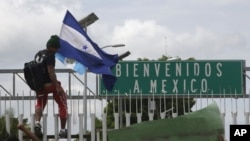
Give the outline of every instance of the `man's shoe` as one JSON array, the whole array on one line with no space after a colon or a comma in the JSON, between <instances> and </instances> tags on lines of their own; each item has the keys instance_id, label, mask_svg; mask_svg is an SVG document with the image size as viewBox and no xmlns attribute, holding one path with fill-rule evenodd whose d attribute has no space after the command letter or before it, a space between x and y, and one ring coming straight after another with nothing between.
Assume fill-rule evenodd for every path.
<instances>
[{"instance_id":1,"label":"man's shoe","mask_svg":"<svg viewBox=\"0 0 250 141\"><path fill-rule=\"evenodd\" d=\"M35 134L35 135L40 138L44 135L43 134L41 130L41 125L38 123L36 123L34 128Z\"/></svg>"},{"instance_id":2,"label":"man's shoe","mask_svg":"<svg viewBox=\"0 0 250 141\"><path fill-rule=\"evenodd\" d=\"M67 138L67 129L63 130L65 131L61 130L60 129L59 136L61 138Z\"/></svg>"}]
</instances>

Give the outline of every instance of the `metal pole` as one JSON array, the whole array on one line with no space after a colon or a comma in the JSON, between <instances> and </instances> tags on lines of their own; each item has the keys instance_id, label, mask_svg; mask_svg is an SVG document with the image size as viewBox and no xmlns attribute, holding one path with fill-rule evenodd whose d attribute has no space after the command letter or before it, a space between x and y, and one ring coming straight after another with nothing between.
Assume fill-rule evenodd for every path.
<instances>
[{"instance_id":1,"label":"metal pole","mask_svg":"<svg viewBox=\"0 0 250 141\"><path fill-rule=\"evenodd\" d=\"M92 112L91 117L91 141L95 141L95 117L96 117L94 112L93 114Z\"/></svg>"},{"instance_id":2,"label":"metal pole","mask_svg":"<svg viewBox=\"0 0 250 141\"><path fill-rule=\"evenodd\" d=\"M15 73L13 73L13 96L15 96Z\"/></svg>"},{"instance_id":3,"label":"metal pole","mask_svg":"<svg viewBox=\"0 0 250 141\"><path fill-rule=\"evenodd\" d=\"M68 79L69 87L68 85L69 89L69 96L71 96L71 73L69 71L68 75L70 75L68 77L69 81Z\"/></svg>"},{"instance_id":4,"label":"metal pole","mask_svg":"<svg viewBox=\"0 0 250 141\"><path fill-rule=\"evenodd\" d=\"M122 112L123 108L122 103L123 102L123 98L120 98L119 101L119 106L118 104L119 108L120 124L120 128L124 127L123 126L123 110Z\"/></svg>"},{"instance_id":5,"label":"metal pole","mask_svg":"<svg viewBox=\"0 0 250 141\"><path fill-rule=\"evenodd\" d=\"M72 114L70 114L72 113L68 114L68 123L67 121L68 130L67 137L68 135L67 140L70 141L71 139L71 122Z\"/></svg>"},{"instance_id":6,"label":"metal pole","mask_svg":"<svg viewBox=\"0 0 250 141\"><path fill-rule=\"evenodd\" d=\"M84 131L83 126L83 119L82 121L83 117L83 114L80 114L79 112L79 141L83 141L83 129Z\"/></svg>"},{"instance_id":7,"label":"metal pole","mask_svg":"<svg viewBox=\"0 0 250 141\"><path fill-rule=\"evenodd\" d=\"M54 122L55 128L54 126L55 138L53 139L58 140L58 114L55 114L54 112Z\"/></svg>"},{"instance_id":8,"label":"metal pole","mask_svg":"<svg viewBox=\"0 0 250 141\"><path fill-rule=\"evenodd\" d=\"M10 110L9 112L5 112L6 128L6 130L9 135L10 133ZM5 101L5 111L6 109L6 99ZM9 102L11 102L10 100ZM11 106L10 107L11 109Z\"/></svg>"},{"instance_id":9,"label":"metal pole","mask_svg":"<svg viewBox=\"0 0 250 141\"><path fill-rule=\"evenodd\" d=\"M18 122L19 124L23 124L23 114L19 114L18 118ZM19 141L23 141L23 132L19 130L18 133L18 135Z\"/></svg>"},{"instance_id":10,"label":"metal pole","mask_svg":"<svg viewBox=\"0 0 250 141\"><path fill-rule=\"evenodd\" d=\"M103 141L107 141L107 115L108 114L104 113L103 113L102 117L103 115L103 120L102 124L103 128L102 127L103 131L102 129L103 137Z\"/></svg>"},{"instance_id":11,"label":"metal pole","mask_svg":"<svg viewBox=\"0 0 250 141\"><path fill-rule=\"evenodd\" d=\"M47 141L47 114L43 114L43 141Z\"/></svg>"},{"instance_id":12,"label":"metal pole","mask_svg":"<svg viewBox=\"0 0 250 141\"><path fill-rule=\"evenodd\" d=\"M84 105L84 110L83 108L84 112L83 110L84 118L84 125L83 134L86 135L87 125L87 73L85 73L84 78L85 85L84 86L84 103L83 101ZM83 140L86 141L86 139Z\"/></svg>"}]
</instances>

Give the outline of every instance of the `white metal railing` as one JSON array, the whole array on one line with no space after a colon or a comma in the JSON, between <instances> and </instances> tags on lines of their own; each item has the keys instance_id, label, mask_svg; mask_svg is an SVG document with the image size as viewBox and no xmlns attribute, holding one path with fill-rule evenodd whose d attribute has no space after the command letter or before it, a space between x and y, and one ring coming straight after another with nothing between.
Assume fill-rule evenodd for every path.
<instances>
[{"instance_id":1,"label":"white metal railing","mask_svg":"<svg viewBox=\"0 0 250 141\"><path fill-rule=\"evenodd\" d=\"M228 140L229 132L229 124L249 124L250 97L241 98L237 99L231 98L217 98L212 100L210 97L209 99L200 97L195 99L197 104L190 110L195 111L205 107L212 102L216 102L220 108L222 120L224 124L225 128L225 136ZM101 140L105 141L107 136L107 132L108 130L106 121L107 117L107 112L106 114L102 108L106 106L106 102L103 100L101 101L97 99L92 99L90 103L91 107L93 108L95 103L98 104L96 112L92 109L92 113L89 108L87 115L89 125L87 126L90 133L90 137L92 141L97 140ZM58 137L58 133L59 127L58 123L59 119L58 114L59 113L51 111L52 108L48 108L48 111L45 110L43 114L42 125L43 125L44 139L46 139L47 134L49 135L54 134L56 140ZM74 113L73 111L69 111L69 117L67 126L69 134L70 135L79 133L79 140L84 140L83 136L84 118L84 113L76 111L78 112ZM130 127L131 117L132 112L121 109L124 111L119 111L119 107L117 112L115 110L113 115L115 120L114 119L115 124L114 129L118 129L122 127L119 122L119 113L122 112L126 113L126 121L125 125ZM29 111L21 110L18 114L18 119L19 123L22 123L22 119L26 118L30 119L31 129L33 129L34 123L34 110ZM3 101L3 99L0 103L2 105L5 103L6 106L1 106L2 111L4 107L6 109L10 108L6 105L11 105L11 108L18 109L18 107L27 107L27 102L9 103L12 101L7 100ZM98 134L95 129L95 117L101 118L103 127ZM11 125L11 119L10 114L5 114L6 122L6 126L7 132L11 133L10 129ZM166 110L166 113L160 113L160 118L169 118L165 115L169 115L169 113L172 113L172 117L178 116L176 112L171 112L173 108ZM138 109L138 113L136 113L137 119L137 123L142 122L142 114ZM72 127L73 122L77 121L79 123L75 124L79 127ZM49 100L48 107L55 106L50 103L54 100ZM21 140L23 135L20 131L18 135ZM102 134L103 139L98 139L96 138ZM149 119L149 120L153 120L153 113ZM72 98L67 100L70 101L75 102ZM73 131L72 129L77 129L77 131ZM70 136L67 140L71 140ZM76 108L81 108L81 105L78 107ZM77 114L79 116L73 116ZM72 106L68 108L73 108ZM48 129L55 129L51 130Z\"/></svg>"},{"instance_id":2,"label":"white metal railing","mask_svg":"<svg viewBox=\"0 0 250 141\"><path fill-rule=\"evenodd\" d=\"M91 134L91 140L101 140L105 141L107 138L107 131L112 130L107 128L106 120L108 115L103 110L106 105L106 101L109 97L101 97L105 99L100 101L93 91L88 87L87 92L84 90L74 93L71 86L72 82L73 81L69 80L70 85L68 89L69 117L67 126L68 130L68 135L79 134L79 141L83 140L84 131L89 130ZM234 98L236 97L226 98L224 93L218 97L204 97L201 95L195 97L196 103L192 108L185 111L185 115L191 111L195 111L205 107L212 102L216 102L220 108L222 120L225 127L225 137L229 140L229 124L249 124L250 108L250 94L246 94L243 98ZM20 92L17 93L15 89L17 82L13 82L13 88L12 92L7 90L1 83L0 88L0 116L5 116L6 120L6 128L8 133L10 133L11 121L10 114L2 112L9 108L17 109L18 111L17 115L19 123L21 123L23 118L29 118L31 129L33 132L34 122L34 109L30 108L35 104L35 96L29 93L28 97ZM137 123L142 122L142 106L138 106L144 97L141 96L137 97L131 97L131 94L127 94L125 98L120 96L116 97L118 100L118 106L122 103L124 99L129 99L129 109L123 109L114 105L113 109L114 123L114 129L118 129L122 127L121 122L119 122L122 112L126 113L126 126L131 126L131 100L136 98L136 109ZM55 134L54 138L57 139L59 127L58 121L58 113L54 104L50 104L54 100L49 99L47 108L43 114L43 120L44 140L47 134ZM165 102L159 104L164 107L163 112L159 114L161 119L168 118L168 114L172 117L178 116L178 101L179 98L177 94L171 97L171 107L169 110ZM166 99L166 97L155 97L152 95L148 100L148 109L152 108L148 112L149 120L154 120L154 100L163 98ZM58 70L58 73L69 73L69 78L70 80L72 75L82 86L86 84L84 80L84 82L72 72L67 70ZM101 118L103 127L101 130L95 131L95 117ZM84 104L84 95L87 95L87 101L89 104L87 113L84 113L82 108ZM10 72L14 76L18 76L23 81L22 75L19 75L23 72L19 70L10 70ZM74 122L77 122L77 131L73 131ZM22 140L23 133L19 132L19 139ZM71 103L79 103L76 107ZM7 69L6 71L0 71L0 73L7 73ZM100 139L100 134L102 134L103 139ZM52 131L48 130L53 126ZM26 110L28 106L31 110ZM14 77L13 81L18 80ZM187 104L191 104L189 100ZM77 111L73 110L77 107ZM84 125L88 123L88 127ZM71 140L70 136L67 140ZM85 126L89 129L84 129ZM188 94L186 98L189 98ZM182 108L186 109L185 106ZM118 109L118 111L114 110Z\"/></svg>"}]
</instances>

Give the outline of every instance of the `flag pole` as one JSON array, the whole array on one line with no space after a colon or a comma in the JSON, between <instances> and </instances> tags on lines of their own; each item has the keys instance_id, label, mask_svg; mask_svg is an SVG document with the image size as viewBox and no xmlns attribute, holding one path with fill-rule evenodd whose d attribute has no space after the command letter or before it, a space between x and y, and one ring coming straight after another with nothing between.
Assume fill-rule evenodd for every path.
<instances>
[{"instance_id":1,"label":"flag pole","mask_svg":"<svg viewBox=\"0 0 250 141\"><path fill-rule=\"evenodd\" d=\"M84 90L84 103L83 101L84 105L84 110L83 108L84 112L83 110L84 116L84 125L83 134L86 135L87 127L87 71L84 75L84 83L85 81ZM86 141L86 139L83 140Z\"/></svg>"},{"instance_id":2,"label":"flag pole","mask_svg":"<svg viewBox=\"0 0 250 141\"><path fill-rule=\"evenodd\" d=\"M83 110L84 114L84 125L83 134L86 135L87 127L87 71L88 73L87 69L84 75L84 79L85 83L84 88L84 110L83 108L84 112ZM92 13L90 14L78 22L85 31L87 34L87 26L91 25L93 23L97 20L100 19L94 14L96 13ZM86 141L86 139L83 140Z\"/></svg>"}]
</instances>

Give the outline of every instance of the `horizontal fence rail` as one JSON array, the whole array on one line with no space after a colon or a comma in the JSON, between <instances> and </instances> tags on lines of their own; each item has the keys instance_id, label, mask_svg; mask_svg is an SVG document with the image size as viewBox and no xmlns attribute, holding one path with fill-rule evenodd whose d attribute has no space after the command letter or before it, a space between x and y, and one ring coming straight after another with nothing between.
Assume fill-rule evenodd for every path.
<instances>
[{"instance_id":1,"label":"horizontal fence rail","mask_svg":"<svg viewBox=\"0 0 250 141\"><path fill-rule=\"evenodd\" d=\"M88 139L92 141L107 141L108 131L128 127L131 125L131 120L132 114L136 115L137 123L142 123L142 100L146 99L148 103L147 107L148 111L147 116L149 121L155 120L155 116L159 119L163 119L174 118L180 115L177 110L181 108L187 110L183 112L187 114L192 111L197 111L214 102L219 106L225 129L225 138L229 141L229 128L230 124L249 124L250 112L250 94L245 94L242 96L238 96L233 94L226 98L224 93L216 96L202 94L194 96L184 95L185 96L173 95L169 96L165 95L157 95L143 96L139 95L134 97L130 94L114 96L103 95L99 96L96 90L87 87L87 92L83 89L85 85L98 85L97 79L92 80L87 79L88 83L77 76L72 70L66 69L56 69L56 73L62 73L69 74L68 80L69 86L67 93L68 101L69 117L67 126L70 136L66 139L69 141L75 137L81 141ZM2 83L7 80L0 80L0 116L4 116L6 120L6 129L10 134L10 126L12 123L12 117L5 111L11 108L15 109L17 113L13 115L19 119L18 123L22 123L22 119L27 118L31 131L34 131L34 118L35 92L28 90L28 94L23 94L23 91L16 92L17 83L26 84L22 75L23 71L22 69L6 69L4 70L0 70L0 74L11 74L13 77L12 81L13 86L11 90L6 89ZM45 131L45 139L59 139L57 134L59 129L58 118L58 108L54 101L52 96L50 94L47 106L43 114L43 127ZM72 81L73 77L80 85L81 83L82 90L78 92L73 92L72 88L75 82ZM113 114L106 113L107 101L113 101ZM110 129L107 126L107 118L112 115L114 119L114 128ZM190 110L190 107L186 108L183 99L188 98L188 105L193 99L196 103ZM96 129L95 121L97 117L102 123L102 129ZM20 132L19 132L19 139L26 139L29 138ZM166 103L160 100L163 99L170 99L170 103ZM159 101L160 109L154 105L157 100ZM250 67L245 67L243 71L250 71ZM135 108L136 112L132 113L131 109ZM20 78L21 82L16 82L17 78ZM87 112L83 110L87 105ZM179 103L184 106L180 108ZM89 130L88 134L83 132ZM156 110L160 113L155 114ZM88 99L84 102L84 98ZM87 126L87 130L83 128ZM244 75L248 78L247 74Z\"/></svg>"}]
</instances>

